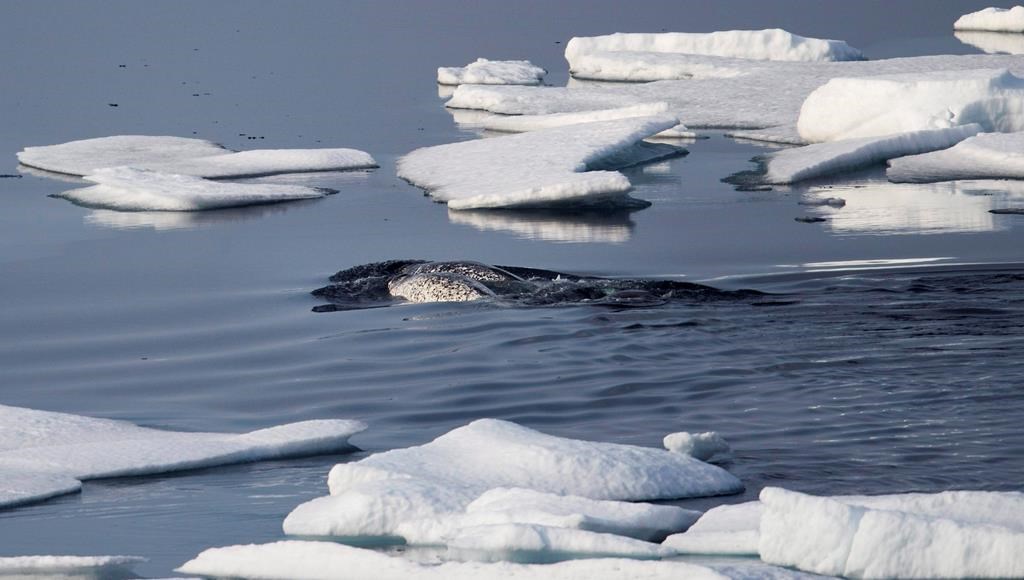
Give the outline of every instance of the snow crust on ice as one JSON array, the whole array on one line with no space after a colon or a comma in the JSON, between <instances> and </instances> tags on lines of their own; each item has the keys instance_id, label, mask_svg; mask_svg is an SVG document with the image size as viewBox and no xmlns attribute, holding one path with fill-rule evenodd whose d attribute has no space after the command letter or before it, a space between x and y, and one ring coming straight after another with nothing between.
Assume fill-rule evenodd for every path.
<instances>
[{"instance_id":1,"label":"snow crust on ice","mask_svg":"<svg viewBox=\"0 0 1024 580\"><path fill-rule=\"evenodd\" d=\"M788 184L828 175L850 171L880 163L893 158L946 149L982 131L981 125L971 124L952 128L912 131L881 136L845 139L782 150L762 157L766 170L763 181L770 184Z\"/></svg>"},{"instance_id":2,"label":"snow crust on ice","mask_svg":"<svg viewBox=\"0 0 1024 580\"><path fill-rule=\"evenodd\" d=\"M448 542L449 552L487 561L509 561L542 560L580 556L626 557L640 559L658 559L675 555L672 549L656 544L614 534L593 532L584 530L533 524L512 523L470 527L459 530Z\"/></svg>"},{"instance_id":3,"label":"snow crust on ice","mask_svg":"<svg viewBox=\"0 0 1024 580\"><path fill-rule=\"evenodd\" d=\"M81 140L50 146L27 147L17 154L19 162L27 166L52 172L81 176L93 174L100 169L124 166L140 169L210 178L227 178L250 177L287 173L356 169L377 167L376 163L368 153L353 149L287 149L234 152L207 140L164 136L122 135Z\"/></svg>"},{"instance_id":4,"label":"snow crust on ice","mask_svg":"<svg viewBox=\"0 0 1024 580\"><path fill-rule=\"evenodd\" d=\"M788 61L832 61L863 60L863 54L843 41L808 38L793 34L781 29L734 30L705 33L618 33L594 37L574 37L566 44L565 57L570 65L570 72L575 72L575 62L582 56L596 53L619 52L641 52L695 54L761 60Z\"/></svg>"},{"instance_id":5,"label":"snow crust on ice","mask_svg":"<svg viewBox=\"0 0 1024 580\"><path fill-rule=\"evenodd\" d=\"M398 160L398 176L424 189L438 201L447 202L450 209L515 208L531 208L626 203L631 185L624 175L615 171L586 171L590 167L597 166L605 159L633 148L643 139L678 125L679 120L666 114L571 125L494 138L469 141L418 149Z\"/></svg>"},{"instance_id":6,"label":"snow crust on ice","mask_svg":"<svg viewBox=\"0 0 1024 580\"><path fill-rule=\"evenodd\" d=\"M541 82L547 71L525 60L495 61L479 58L474 62L462 67L439 67L437 73L437 82L442 85L481 84L512 85L535 85Z\"/></svg>"},{"instance_id":7,"label":"snow crust on ice","mask_svg":"<svg viewBox=\"0 0 1024 580\"><path fill-rule=\"evenodd\" d=\"M513 563L447 562L435 565L418 563L408 559L388 556L384 553L327 542L283 541L269 544L234 546L208 549L180 567L177 571L186 574L219 577L242 577L256 579L335 580L343 569L346 578L353 580L406 580L413 578L428 580L541 580L596 580L632 578L655 580L676 580L683 578L698 580L727 580L725 576L705 567L677 561L649 561L632 559L602 558L566 561L552 564L519 564Z\"/></svg>"},{"instance_id":8,"label":"snow crust on ice","mask_svg":"<svg viewBox=\"0 0 1024 580\"><path fill-rule=\"evenodd\" d=\"M331 470L328 481L331 495L299 505L283 522L287 534L318 536L395 536L401 523L463 513L472 501L488 490L504 487L515 487L562 495L572 495L601 500L650 500L728 494L744 489L738 479L722 469L681 454L643 447L568 439L548 435L508 422L486 418L458 428L424 445L375 454L356 463L338 464Z\"/></svg>"},{"instance_id":9,"label":"snow crust on ice","mask_svg":"<svg viewBox=\"0 0 1024 580\"><path fill-rule=\"evenodd\" d=\"M823 142L950 127L977 123L986 131L1012 132L1024 130L1024 80L1003 69L984 69L967 71L942 71L922 74L857 78L834 78L811 93L803 103L797 125L800 136L810 142Z\"/></svg>"},{"instance_id":10,"label":"snow crust on ice","mask_svg":"<svg viewBox=\"0 0 1024 580\"><path fill-rule=\"evenodd\" d=\"M895 182L929 182L972 179L1024 179L1024 132L1009 133L985 133L967 139L948 149L893 160L887 172L888 180Z\"/></svg>"},{"instance_id":11,"label":"snow crust on ice","mask_svg":"<svg viewBox=\"0 0 1024 580\"><path fill-rule=\"evenodd\" d=\"M679 432L666 435L663 440L663 444L666 449L673 452L686 454L702 461L706 461L717 455L730 453L731 448L724 438L716 432L708 432L693 434L686 432Z\"/></svg>"},{"instance_id":12,"label":"snow crust on ice","mask_svg":"<svg viewBox=\"0 0 1024 580\"><path fill-rule=\"evenodd\" d=\"M821 574L866 578L953 578L974 577L1007 578L1024 577L1024 494L1009 492L946 492L935 494L911 494L870 499L866 502L817 497L776 488L764 488L760 497L766 507L761 521L759 551L763 561Z\"/></svg>"},{"instance_id":13,"label":"snow crust on ice","mask_svg":"<svg viewBox=\"0 0 1024 580\"><path fill-rule=\"evenodd\" d=\"M1017 55L1024 54L1024 35L1016 33L979 31L954 31L954 36L961 42L975 47L989 54L1006 54Z\"/></svg>"},{"instance_id":14,"label":"snow crust on ice","mask_svg":"<svg viewBox=\"0 0 1024 580\"><path fill-rule=\"evenodd\" d=\"M759 530L761 516L765 507L758 501L738 504L717 506L705 512L697 522L683 533L671 535L662 544L684 554L708 554L728 556L758 556Z\"/></svg>"},{"instance_id":15,"label":"snow crust on ice","mask_svg":"<svg viewBox=\"0 0 1024 580\"><path fill-rule=\"evenodd\" d=\"M17 577L51 578L114 579L136 577L131 568L136 564L146 561L145 558L126 556L87 556L42 555L34 556L0 557L0 577L6 578Z\"/></svg>"},{"instance_id":16,"label":"snow crust on ice","mask_svg":"<svg viewBox=\"0 0 1024 580\"><path fill-rule=\"evenodd\" d=\"M1024 7L1019 5L1008 9L993 7L989 7L979 11L962 15L954 24L954 30L974 30L1004 32L1024 32Z\"/></svg>"},{"instance_id":17,"label":"snow crust on ice","mask_svg":"<svg viewBox=\"0 0 1024 580\"><path fill-rule=\"evenodd\" d=\"M346 420L309 421L278 426L245 434L189 433L143 428L130 423L0 405L0 507L6 507L76 491L82 480L123 476L143 475L316 453L332 452L347 449L350 436L365 429L363 422Z\"/></svg>"},{"instance_id":18,"label":"snow crust on ice","mask_svg":"<svg viewBox=\"0 0 1024 580\"><path fill-rule=\"evenodd\" d=\"M803 142L794 129L804 101L813 91L833 78L854 78L884 75L916 75L941 71L970 71L974 69L1005 69L1024 76L1024 60L1008 55L931 56L868 61L803 63L756 61L697 55L674 55L662 55L673 58L680 74L725 68L743 73L735 76L696 76L687 80L667 80L642 84L618 84L613 86L576 81L569 87L511 87L465 85L456 89L446 106L458 109L475 109L508 115L535 115L586 111L633 106L642 103L667 102L670 110L690 128L773 129L757 132L762 136L783 135L779 141L793 143L794 137ZM608 73L607 80L627 80ZM623 63L624 69L632 69L627 58ZM850 119L849 113L841 112L841 119ZM983 82L977 81L975 87L983 87ZM966 124L972 120L964 119L959 124Z\"/></svg>"},{"instance_id":19,"label":"snow crust on ice","mask_svg":"<svg viewBox=\"0 0 1024 580\"><path fill-rule=\"evenodd\" d=\"M590 122L649 116L662 114L668 112L669 105L663 102L634 105L626 107L571 113L559 113L544 115L521 115L513 116L493 115L477 123L483 128L491 131L516 133ZM653 135L653 137L672 138L693 138L697 135L680 123L674 127Z\"/></svg>"},{"instance_id":20,"label":"snow crust on ice","mask_svg":"<svg viewBox=\"0 0 1024 580\"><path fill-rule=\"evenodd\" d=\"M116 167L107 169L100 169L84 177L97 185L62 192L56 196L84 206L125 211L194 211L324 197L329 194L329 190L296 185L216 182L194 176L163 173L126 167Z\"/></svg>"}]
</instances>

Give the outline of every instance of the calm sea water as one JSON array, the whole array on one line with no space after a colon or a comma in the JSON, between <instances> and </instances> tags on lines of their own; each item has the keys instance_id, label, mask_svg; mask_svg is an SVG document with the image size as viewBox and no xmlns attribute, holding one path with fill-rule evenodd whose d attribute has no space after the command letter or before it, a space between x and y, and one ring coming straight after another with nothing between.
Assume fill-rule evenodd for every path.
<instances>
[{"instance_id":1,"label":"calm sea water","mask_svg":"<svg viewBox=\"0 0 1024 580\"><path fill-rule=\"evenodd\" d=\"M720 181L764 149L715 135L691 144L689 156L629 171L638 197L654 202L650 209L613 215L448 211L394 176L394 159L417 147L476 137L457 128L435 92L434 68L487 58L528 58L550 70L550 83L566 82L562 45L572 35L638 31L781 27L806 35L847 39L873 57L974 51L948 34L951 21L985 2L904 2L888 3L779 2L610 4L599 10L590 3L244 3L36 3L5 6L0 28L3 80L0 173L17 173L14 153L24 146L123 133L194 135L236 148L346 146L369 150L382 164L376 171L301 177L340 192L313 202L191 214L123 213L88 210L47 196L75 185L38 177L0 178L0 402L186 430L238 431L312 418L361 418L372 426L354 441L368 452L420 443L477 417L501 417L560 435L656 446L667 432L718 430L734 445L735 458L726 466L748 484L747 500L769 483L817 493L872 493L952 489L1018 490L1024 475L1024 435L1020 430L1024 293L1024 218L987 213L990 208L1024 203L1024 188L995 183L892 187L871 171L834 185L765 192L738 192ZM163 575L207 546L279 539L281 519L298 503L324 493L329 465L357 454L213 469L167 477L90 482L82 494L0 513L0 555L125 553L152 558L140 572ZM336 270L371 261L405 257L483 261L612 276L668 276L777 293L770 306L741 301L618 311L585 307L514 309L481 304L408 306L316 315L311 291ZM825 195L847 199L842 210L809 209L796 202ZM824 224L797 223L794 216L828 216Z\"/></svg>"}]
</instances>

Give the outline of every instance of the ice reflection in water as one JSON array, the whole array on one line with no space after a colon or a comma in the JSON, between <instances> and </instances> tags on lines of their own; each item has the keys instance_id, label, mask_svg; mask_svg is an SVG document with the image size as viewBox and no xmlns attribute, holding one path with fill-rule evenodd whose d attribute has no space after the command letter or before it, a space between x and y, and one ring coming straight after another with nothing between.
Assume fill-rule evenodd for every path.
<instances>
[{"instance_id":1,"label":"ice reflection in water","mask_svg":"<svg viewBox=\"0 0 1024 580\"><path fill-rule=\"evenodd\" d=\"M1024 54L1024 34L986 31L955 31L954 34L956 38L965 44L975 47L988 54Z\"/></svg>"},{"instance_id":2,"label":"ice reflection in water","mask_svg":"<svg viewBox=\"0 0 1024 580\"><path fill-rule=\"evenodd\" d=\"M604 243L619 244L630 240L635 224L629 216L630 212L626 210L610 212L576 213L541 211L479 210L481 211L448 211L449 220L454 224L467 225L482 231L502 231L510 233L519 238L571 243Z\"/></svg>"}]
</instances>

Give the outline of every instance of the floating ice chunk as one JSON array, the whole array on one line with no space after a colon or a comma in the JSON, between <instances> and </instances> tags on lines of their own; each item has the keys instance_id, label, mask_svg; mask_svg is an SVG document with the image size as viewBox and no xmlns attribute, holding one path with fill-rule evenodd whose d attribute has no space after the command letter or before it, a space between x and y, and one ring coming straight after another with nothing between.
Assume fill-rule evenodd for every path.
<instances>
[{"instance_id":1,"label":"floating ice chunk","mask_svg":"<svg viewBox=\"0 0 1024 580\"><path fill-rule=\"evenodd\" d=\"M845 139L782 150L763 157L766 169L763 181L770 184L786 184L867 167L893 158L948 148L980 132L980 125L971 124L950 128L914 131L883 136Z\"/></svg>"},{"instance_id":2,"label":"floating ice chunk","mask_svg":"<svg viewBox=\"0 0 1024 580\"><path fill-rule=\"evenodd\" d=\"M666 449L673 452L689 455L702 461L706 461L717 455L729 453L731 448L724 438L716 432L708 432L693 434L686 432L677 432L664 436L663 443Z\"/></svg>"},{"instance_id":3,"label":"floating ice chunk","mask_svg":"<svg viewBox=\"0 0 1024 580\"><path fill-rule=\"evenodd\" d=\"M1008 54L1015 55L1024 54L1024 36L1018 33L1004 32L970 31L955 31L954 36L963 43L979 49L988 54Z\"/></svg>"},{"instance_id":4,"label":"floating ice chunk","mask_svg":"<svg viewBox=\"0 0 1024 580\"><path fill-rule=\"evenodd\" d=\"M972 179L1024 179L1024 132L1009 133L985 133L967 139L948 149L893 160L887 172L888 180L895 182L929 182Z\"/></svg>"},{"instance_id":5,"label":"floating ice chunk","mask_svg":"<svg viewBox=\"0 0 1024 580\"><path fill-rule=\"evenodd\" d=\"M271 203L294 200L320 198L329 194L330 190L294 185L214 182L206 179L184 175L162 173L125 167L100 169L84 178L97 185L62 192L56 196L84 206L125 211L193 211Z\"/></svg>"},{"instance_id":6,"label":"floating ice chunk","mask_svg":"<svg viewBox=\"0 0 1024 580\"><path fill-rule=\"evenodd\" d=\"M10 506L77 490L76 481L100 478L151 474L315 453L333 452L349 448L348 438L366 428L360 421L310 421L279 426L243 434L187 433L144 428L124 422L5 406L0 406L0 506Z\"/></svg>"},{"instance_id":7,"label":"floating ice chunk","mask_svg":"<svg viewBox=\"0 0 1024 580\"><path fill-rule=\"evenodd\" d=\"M471 502L487 490L502 487L518 487L554 494L583 496L591 499L648 500L726 494L741 491L742 483L726 471L684 455L656 449L553 437L509 422L489 419L479 420L452 431L425 445L376 454L355 463L335 465L328 479L331 495L298 506L284 521L284 531L289 534L321 536L395 535L397 527L405 521L462 513Z\"/></svg>"},{"instance_id":8,"label":"floating ice chunk","mask_svg":"<svg viewBox=\"0 0 1024 580\"><path fill-rule=\"evenodd\" d=\"M423 564L405 558L391 557L381 552L327 542L285 541L268 544L235 546L208 549L176 570L185 574L213 577L238 577L273 580L284 578L299 580L336 580L341 570L350 580L407 580L411 578L426 580L580 580L621 580L625 578L642 578L650 580L676 580L683 578L698 580L727 580L725 576L705 567L677 561L652 561L605 558L566 561L553 564L482 563L478 562L447 562L435 565Z\"/></svg>"},{"instance_id":9,"label":"floating ice chunk","mask_svg":"<svg viewBox=\"0 0 1024 580\"><path fill-rule=\"evenodd\" d=\"M1022 577L1024 571L1024 493L950 492L845 500L811 496L776 488L767 488L761 491L761 500L766 506L761 522L759 552L764 561L824 574L866 578L905 578Z\"/></svg>"},{"instance_id":10,"label":"floating ice chunk","mask_svg":"<svg viewBox=\"0 0 1024 580\"><path fill-rule=\"evenodd\" d=\"M0 578L23 577L65 579L82 579L109 580L138 577L132 570L134 565L146 561L145 558L126 556L76 556L47 555L39 556L0 557Z\"/></svg>"},{"instance_id":11,"label":"floating ice chunk","mask_svg":"<svg viewBox=\"0 0 1024 580\"><path fill-rule=\"evenodd\" d=\"M637 105L628 107L571 113L558 113L545 115L491 116L481 121L479 125L486 130L515 133L591 122L658 115L668 112L669 108L668 104L663 102ZM676 138L696 138L696 133L690 131L681 123L674 127L658 133L653 137Z\"/></svg>"},{"instance_id":12,"label":"floating ice chunk","mask_svg":"<svg viewBox=\"0 0 1024 580\"><path fill-rule=\"evenodd\" d=\"M657 559L675 555L675 551L665 546L622 536L561 527L515 523L479 526L461 529L448 543L449 552L475 559L490 561L545 561L583 556L612 557L624 557L640 559Z\"/></svg>"},{"instance_id":13,"label":"floating ice chunk","mask_svg":"<svg viewBox=\"0 0 1024 580\"><path fill-rule=\"evenodd\" d=\"M52 172L82 176L93 174L100 169L124 166L163 172L211 178L251 177L287 173L358 169L377 167L370 154L354 149L289 149L234 152L206 140L164 136L125 135L81 140L51 146L27 147L17 154L19 162L27 166Z\"/></svg>"},{"instance_id":14,"label":"floating ice chunk","mask_svg":"<svg viewBox=\"0 0 1024 580\"><path fill-rule=\"evenodd\" d=\"M401 158L398 163L398 175L431 194L436 200L446 202L451 209L506 208L528 208L628 203L629 179L615 171L586 171L598 167L609 158L635 149L644 161L680 153L679 149L667 145L660 148L638 147L637 143L645 138L678 125L678 118L666 115L613 120L551 128L515 135L456 143L419 149ZM638 162L636 156L618 166Z\"/></svg>"},{"instance_id":15,"label":"floating ice chunk","mask_svg":"<svg viewBox=\"0 0 1024 580\"><path fill-rule=\"evenodd\" d=\"M763 506L759 501L738 504L718 506L709 510L693 525L686 532L669 536L662 544L682 553L687 554L704 554L742 556L754 556L758 555L759 530Z\"/></svg>"},{"instance_id":16,"label":"floating ice chunk","mask_svg":"<svg viewBox=\"0 0 1024 580\"><path fill-rule=\"evenodd\" d=\"M750 70L749 61L730 66L728 59L715 57L704 59L696 59L694 55L656 52L595 52L576 55L572 61L571 73L573 79L608 80L631 82L648 82L662 80L733 78L748 74Z\"/></svg>"},{"instance_id":17,"label":"floating ice chunk","mask_svg":"<svg viewBox=\"0 0 1024 580\"><path fill-rule=\"evenodd\" d=\"M800 136L812 143L950 127L975 123L982 125L982 130L1007 132L1024 130L1024 80L1006 70L990 69L967 71L943 71L925 74L888 75L866 78L834 78L810 94L802 106L797 126Z\"/></svg>"},{"instance_id":18,"label":"floating ice chunk","mask_svg":"<svg viewBox=\"0 0 1024 580\"><path fill-rule=\"evenodd\" d=\"M525 60L501 61L492 61L484 58L480 58L464 67L438 67L437 82L442 85L481 84L512 85L535 85L541 82L547 71Z\"/></svg>"},{"instance_id":19,"label":"floating ice chunk","mask_svg":"<svg viewBox=\"0 0 1024 580\"><path fill-rule=\"evenodd\" d=\"M458 87L446 105L451 108L474 109L509 115L532 115L575 112L632 106L641 103L664 102L690 129L711 128L750 129L783 128L777 137L776 131L756 132L773 140L790 143L807 143L807 139L786 128L795 126L805 99L816 89L833 78L856 78L883 75L917 75L939 71L975 71L979 69L1006 69L1024 75L1024 61L1017 57L1005 55L930 56L873 61L800 63L744 60L700 55L660 55L672 58L678 75L667 78L693 77L688 80L667 80L643 84L598 84L575 81L571 87L511 87L468 85ZM962 77L966 86L978 72L948 73L950 77ZM850 112L836 108L828 111L842 119L850 118ZM714 76L715 68L728 69L731 76ZM628 80L606 71L606 80ZM937 127L890 128L889 132ZM622 70L630 70L629 61L623 61ZM1003 116L1010 120L1015 114L1008 110ZM971 119L957 119L957 124L970 123ZM841 95L844 102L855 101L846 95ZM860 110L858 102L853 102L855 112ZM908 102L907 107L911 109L917 104ZM761 138L756 134L747 138Z\"/></svg>"},{"instance_id":20,"label":"floating ice chunk","mask_svg":"<svg viewBox=\"0 0 1024 580\"><path fill-rule=\"evenodd\" d=\"M842 41L807 38L779 29L760 30L735 30L706 33L618 33L604 36L572 38L566 45L565 56L570 65L570 73L576 70L575 62L581 56L594 53L627 52L682 53L761 60L788 61L840 61L864 59L863 53Z\"/></svg>"},{"instance_id":21,"label":"floating ice chunk","mask_svg":"<svg viewBox=\"0 0 1024 580\"><path fill-rule=\"evenodd\" d=\"M519 513L531 510L559 516L582 516L579 528L595 532L611 533L646 540L658 539L670 533L688 528L701 516L700 512L689 510L674 506L590 499L578 496L550 494L523 488L496 488L486 492L467 506L466 511L470 514L495 513Z\"/></svg>"},{"instance_id":22,"label":"floating ice chunk","mask_svg":"<svg viewBox=\"0 0 1024 580\"><path fill-rule=\"evenodd\" d=\"M979 11L963 15L954 23L954 30L976 30L1002 32L1024 32L1024 6L1015 6L1008 9L993 7L989 7Z\"/></svg>"}]
</instances>

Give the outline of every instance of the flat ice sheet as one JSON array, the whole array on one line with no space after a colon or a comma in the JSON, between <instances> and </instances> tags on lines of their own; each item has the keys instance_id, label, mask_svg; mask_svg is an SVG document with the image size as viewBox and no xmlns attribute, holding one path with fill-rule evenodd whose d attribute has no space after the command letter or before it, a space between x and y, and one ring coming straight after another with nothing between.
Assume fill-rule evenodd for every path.
<instances>
[{"instance_id":1,"label":"flat ice sheet","mask_svg":"<svg viewBox=\"0 0 1024 580\"><path fill-rule=\"evenodd\" d=\"M59 579L64 578L75 578L101 580L109 580L136 577L132 569L137 564L145 561L144 558L128 556L83 556L41 555L35 556L0 557L0 578L10 578L23 577Z\"/></svg>"},{"instance_id":2,"label":"flat ice sheet","mask_svg":"<svg viewBox=\"0 0 1024 580\"><path fill-rule=\"evenodd\" d=\"M442 85L479 84L518 85L535 85L541 82L547 71L524 60L502 61L496 61L481 58L463 67L439 67L437 73L437 82Z\"/></svg>"},{"instance_id":3,"label":"flat ice sheet","mask_svg":"<svg viewBox=\"0 0 1024 580\"><path fill-rule=\"evenodd\" d=\"M586 171L599 165L607 159L635 147L642 139L679 125L678 119L666 114L571 125L488 139L476 140L419 149L398 160L398 176L424 189L438 201L447 202L450 209L525 208L600 205L621 205L628 202L629 180L617 171Z\"/></svg>"},{"instance_id":4,"label":"flat ice sheet","mask_svg":"<svg viewBox=\"0 0 1024 580\"><path fill-rule=\"evenodd\" d=\"M125 167L98 169L95 173L85 176L86 180L94 182L93 186L65 191L56 196L84 206L122 211L193 211L262 204L323 197L329 194L329 190L296 185L217 182L187 175L171 174Z\"/></svg>"},{"instance_id":5,"label":"flat ice sheet","mask_svg":"<svg viewBox=\"0 0 1024 580\"><path fill-rule=\"evenodd\" d=\"M508 422L488 419L476 421L446 434L425 445L379 453L355 463L335 465L328 479L331 495L300 505L284 520L285 533L318 536L394 536L401 523L463 513L473 500L493 488L513 487L600 500L649 500L727 494L742 491L743 485L728 472L685 455L649 448L568 439L551 436Z\"/></svg>"},{"instance_id":6,"label":"flat ice sheet","mask_svg":"<svg viewBox=\"0 0 1024 580\"><path fill-rule=\"evenodd\" d=\"M803 103L810 93L831 79L885 75L906 75L950 70L959 71L974 69L1006 69L1013 73L1024 74L1024 60L1008 55L933 56L867 61L802 63L755 61L708 56L671 54L676 72L683 76L694 75L686 80L667 80L642 84L598 84L576 81L569 87L503 87L463 86L456 89L447 106L454 108L475 109L509 115L532 115L586 111L632 106L644 103L667 102L670 110L691 129L712 128L756 129L795 126ZM620 78L607 68L602 78L609 80L631 80ZM633 63L625 56L622 65L624 70L634 70ZM791 142L793 131L785 131L786 142ZM712 75L721 70L727 71L734 76Z\"/></svg>"},{"instance_id":7,"label":"flat ice sheet","mask_svg":"<svg viewBox=\"0 0 1024 580\"><path fill-rule=\"evenodd\" d=\"M982 131L980 125L972 124L964 126L942 129L915 131L875 137L847 139L782 150L762 157L765 167L764 183L772 184L787 184L858 169L880 163L890 159L948 148Z\"/></svg>"},{"instance_id":8,"label":"flat ice sheet","mask_svg":"<svg viewBox=\"0 0 1024 580\"><path fill-rule=\"evenodd\" d=\"M979 11L962 15L954 24L954 30L974 30L1004 32L1024 32L1024 6L1015 6L1009 9L994 7L989 7Z\"/></svg>"},{"instance_id":9,"label":"flat ice sheet","mask_svg":"<svg viewBox=\"0 0 1024 580\"><path fill-rule=\"evenodd\" d=\"M758 501L739 504L718 506L705 512L699 520L685 532L669 536L662 544L684 554L693 554L735 556L758 556L759 530L760 522L764 506Z\"/></svg>"},{"instance_id":10,"label":"flat ice sheet","mask_svg":"<svg viewBox=\"0 0 1024 580\"><path fill-rule=\"evenodd\" d=\"M336 580L343 569L348 580L407 580L412 578L426 580L534 580L586 579L591 580L638 578L650 580L678 580L682 578L697 580L725 580L729 578L706 567L675 561L646 561L629 559L601 558L568 561L551 564L484 563L478 562L447 562L435 565L418 563L408 559L388 556L380 552L327 542L286 541L259 545L244 545L208 549L177 569L183 574L220 577L242 577L255 579Z\"/></svg>"},{"instance_id":11,"label":"flat ice sheet","mask_svg":"<svg viewBox=\"0 0 1024 580\"><path fill-rule=\"evenodd\" d=\"M141 169L211 178L251 177L287 173L355 169L377 167L370 154L354 149L289 149L234 152L207 140L166 136L122 135L81 140L50 146L27 147L17 154L19 162L27 166L52 172L81 176L93 174L100 169L125 166Z\"/></svg>"},{"instance_id":12,"label":"flat ice sheet","mask_svg":"<svg viewBox=\"0 0 1024 580\"><path fill-rule=\"evenodd\" d=\"M144 475L317 453L334 452L350 448L348 437L365 429L362 422L345 420L311 421L284 425L243 434L189 433L149 429L124 422L0 405L0 507L7 507L76 491L82 480L123 476Z\"/></svg>"},{"instance_id":13,"label":"flat ice sheet","mask_svg":"<svg viewBox=\"0 0 1024 580\"><path fill-rule=\"evenodd\" d=\"M459 530L447 543L450 553L473 559L489 561L547 561L553 558L586 557L622 557L640 559L659 559L675 555L675 551L665 546L609 533L601 533L577 529L536 524L509 523L469 527Z\"/></svg>"},{"instance_id":14,"label":"flat ice sheet","mask_svg":"<svg viewBox=\"0 0 1024 580\"><path fill-rule=\"evenodd\" d=\"M684 53L761 60L790 61L830 61L863 60L863 53L842 41L801 37L781 29L734 30L699 33L666 32L662 33L621 33L592 37L573 37L566 45L565 56L570 65L570 72L575 70L574 62L581 56L596 53L623 52Z\"/></svg>"},{"instance_id":15,"label":"flat ice sheet","mask_svg":"<svg viewBox=\"0 0 1024 580\"><path fill-rule=\"evenodd\" d=\"M893 160L887 171L888 180L895 182L913 182L917 183L973 179L1024 179L1024 132L1009 133L985 133L967 139L948 149Z\"/></svg>"},{"instance_id":16,"label":"flat ice sheet","mask_svg":"<svg viewBox=\"0 0 1024 580\"><path fill-rule=\"evenodd\" d=\"M626 107L571 113L559 113L544 115L519 115L515 116L493 115L474 123L486 130L517 133L590 122L658 115L666 113L669 108L668 103L657 103L643 104ZM696 133L689 131L682 123L652 136L662 138L696 138Z\"/></svg>"}]
</instances>

